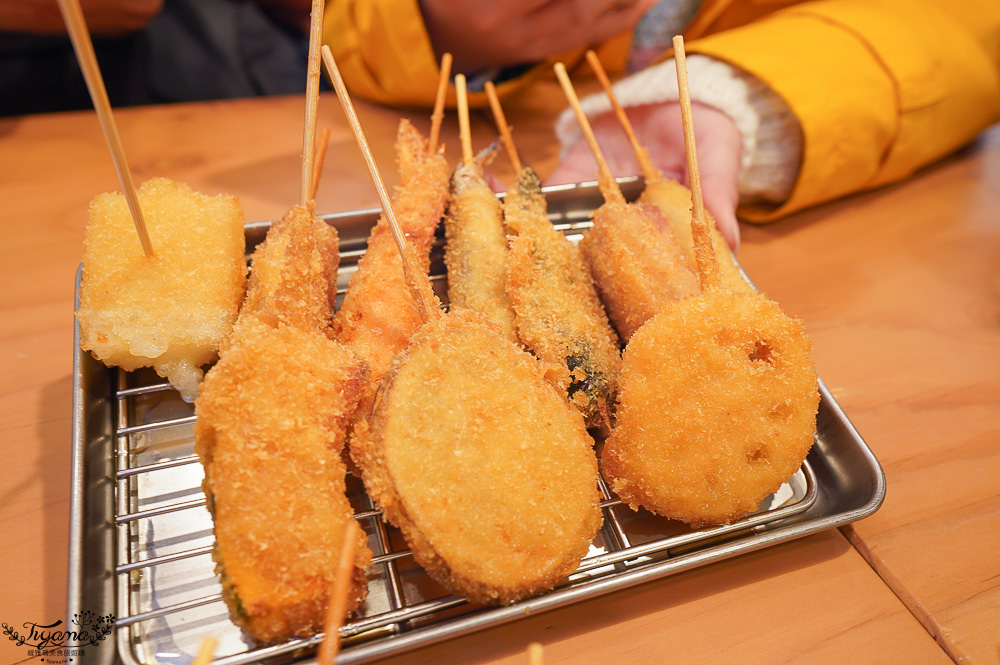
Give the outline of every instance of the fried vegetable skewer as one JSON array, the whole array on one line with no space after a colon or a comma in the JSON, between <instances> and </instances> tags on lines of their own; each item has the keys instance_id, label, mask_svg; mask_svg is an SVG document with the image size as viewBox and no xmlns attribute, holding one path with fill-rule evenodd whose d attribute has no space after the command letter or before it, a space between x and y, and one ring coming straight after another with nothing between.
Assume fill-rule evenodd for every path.
<instances>
[{"instance_id":1,"label":"fried vegetable skewer","mask_svg":"<svg viewBox=\"0 0 1000 665\"><path fill-rule=\"evenodd\" d=\"M627 341L642 324L657 313L665 303L688 296L699 291L697 279L658 208L648 204L627 204L608 167L562 63L557 63L554 68L598 164L599 185L606 202L593 214L593 226L585 233L580 246L602 301L620 337Z\"/></svg>"},{"instance_id":2,"label":"fried vegetable skewer","mask_svg":"<svg viewBox=\"0 0 1000 665\"><path fill-rule=\"evenodd\" d=\"M196 404L195 447L206 472L203 486L214 521L215 541L213 552L232 619L256 642L267 643L312 635L323 629L339 552L353 551L348 575L347 609L356 608L367 592L365 569L372 559L363 533L353 525L354 515L345 493L346 467L340 456L348 424L358 404L366 369L363 361L329 337L332 294L335 290L337 245L336 231L314 216L311 204L297 205L271 227L264 242L254 253L249 291L229 345L206 378ZM313 26L322 23L323 0L313 0ZM310 171L310 158L303 158L303 196ZM315 110L309 107L306 123L315 122ZM315 131L305 130L304 143L308 144Z\"/></svg>"},{"instance_id":3,"label":"fried vegetable skewer","mask_svg":"<svg viewBox=\"0 0 1000 665\"><path fill-rule=\"evenodd\" d=\"M638 201L656 206L663 214L669 224L675 240L685 251L690 266L695 266L694 246L691 231L691 190L676 180L666 178L653 164L648 152L639 142L627 114L616 98L609 79L596 53L590 49L585 56L599 80L632 147L644 178L644 190ZM708 215L711 224L711 235L723 280L729 288L740 290L753 290L742 274L725 240L717 228L714 219Z\"/></svg>"},{"instance_id":4,"label":"fried vegetable skewer","mask_svg":"<svg viewBox=\"0 0 1000 665\"><path fill-rule=\"evenodd\" d=\"M505 290L505 276L507 256L507 242L502 217L501 204L483 176L481 166L473 156L469 124L469 113L464 76L457 75L456 82L463 159L453 177L453 197L445 222L446 241L445 260L448 272L448 294L451 307L471 309L480 312L499 326L507 339L516 343L518 339L514 321L514 313Z\"/></svg>"},{"instance_id":5,"label":"fried vegetable skewer","mask_svg":"<svg viewBox=\"0 0 1000 665\"><path fill-rule=\"evenodd\" d=\"M507 192L503 206L504 222L509 244L505 289L514 311L518 339L542 361L546 377L580 410L589 426L596 426L608 421L614 383L620 363L617 337L611 327L579 250L564 234L554 228L546 214L546 203L539 180L531 168L522 168L506 120L492 84L487 82L486 91L503 140L518 175L517 185Z\"/></svg>"},{"instance_id":6,"label":"fried vegetable skewer","mask_svg":"<svg viewBox=\"0 0 1000 665\"><path fill-rule=\"evenodd\" d=\"M731 522L753 511L800 467L812 444L819 398L817 380L809 355L810 343L800 322L785 315L777 304L754 292L730 290L720 283L709 225L704 217L684 70L683 43L674 38L693 196L692 232L702 293L668 304L634 334L624 353L619 383L617 420L603 450L602 471L615 492L634 509L642 506L658 514L695 525Z\"/></svg>"},{"instance_id":7,"label":"fried vegetable skewer","mask_svg":"<svg viewBox=\"0 0 1000 665\"><path fill-rule=\"evenodd\" d=\"M581 415L541 375L536 358L503 337L497 326L473 310L455 309L447 314L431 318L396 359L383 380L372 414L355 428L351 451L370 495L378 502L388 520L400 528L418 563L444 587L477 603L510 603L552 587L576 568L601 523L595 457ZM330 51L324 47L324 59L363 153L368 147ZM427 284L411 288L429 293L429 279L413 271L406 279L421 279ZM381 196L385 217L395 224L388 196ZM369 153L365 155L378 190L381 179Z\"/></svg>"}]
</instances>

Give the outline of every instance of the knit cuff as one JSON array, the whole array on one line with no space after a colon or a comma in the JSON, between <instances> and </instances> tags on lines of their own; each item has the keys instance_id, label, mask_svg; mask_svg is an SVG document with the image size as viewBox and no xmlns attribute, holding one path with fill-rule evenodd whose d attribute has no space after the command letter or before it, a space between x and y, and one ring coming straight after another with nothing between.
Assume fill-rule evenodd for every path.
<instances>
[{"instance_id":1,"label":"knit cuff","mask_svg":"<svg viewBox=\"0 0 1000 665\"><path fill-rule=\"evenodd\" d=\"M733 120L742 137L741 168L739 178L739 189L742 203L760 202L781 203L790 195L799 171L802 157L802 132L797 119L783 100L759 79L724 62L693 53L687 59L691 100L719 109ZM669 59L619 81L613 87L614 93L623 107L678 101L675 60ZM557 120L556 132L565 153L582 135L571 109L566 109ZM584 97L580 103L587 116L591 119L612 111L612 107L604 92Z\"/></svg>"}]
</instances>

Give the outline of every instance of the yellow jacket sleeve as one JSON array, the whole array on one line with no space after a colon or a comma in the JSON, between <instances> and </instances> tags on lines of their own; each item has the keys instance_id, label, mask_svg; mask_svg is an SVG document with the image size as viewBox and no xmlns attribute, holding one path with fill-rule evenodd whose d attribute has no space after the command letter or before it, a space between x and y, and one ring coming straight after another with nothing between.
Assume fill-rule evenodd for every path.
<instances>
[{"instance_id":1,"label":"yellow jacket sleeve","mask_svg":"<svg viewBox=\"0 0 1000 665\"><path fill-rule=\"evenodd\" d=\"M439 73L438 62L425 27L417 0L330 0L326 6L324 22L324 43L329 45L346 84L353 94L378 103L404 106L429 107L433 105ZM540 76L550 76L554 62L561 61L571 70L584 60L584 49L575 52L557 55L535 65L522 75L497 85L498 96L503 97L530 84ZM631 39L631 35L623 35L599 47L598 54L610 72L619 72L624 68ZM472 92L468 95L470 106L482 108L487 106L485 94ZM454 108L456 99L453 86L446 102Z\"/></svg>"},{"instance_id":2,"label":"yellow jacket sleeve","mask_svg":"<svg viewBox=\"0 0 1000 665\"><path fill-rule=\"evenodd\" d=\"M803 134L803 161L791 198L776 208L744 207L740 215L752 221L764 221L850 193L896 181L965 144L1000 117L1000 4L992 0L823 0L783 9L742 27L728 29L688 43L687 51L722 59L759 77L784 99L799 120Z\"/></svg>"}]
</instances>

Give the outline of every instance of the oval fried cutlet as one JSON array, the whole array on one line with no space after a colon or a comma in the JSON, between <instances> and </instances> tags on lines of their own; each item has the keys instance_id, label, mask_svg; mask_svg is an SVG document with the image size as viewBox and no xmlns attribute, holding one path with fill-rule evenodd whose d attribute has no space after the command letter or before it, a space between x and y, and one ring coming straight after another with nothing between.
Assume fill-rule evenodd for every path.
<instances>
[{"instance_id":1,"label":"oval fried cutlet","mask_svg":"<svg viewBox=\"0 0 1000 665\"><path fill-rule=\"evenodd\" d=\"M352 451L369 493L382 507L388 520L400 527L418 563L445 588L480 604L508 604L551 588L575 570L601 524L596 458L581 416L541 375L534 358L503 338L498 328L473 311L457 310L425 326L387 373L371 418L355 430Z\"/></svg>"},{"instance_id":2,"label":"oval fried cutlet","mask_svg":"<svg viewBox=\"0 0 1000 665\"><path fill-rule=\"evenodd\" d=\"M272 327L253 317L244 321L238 337L207 376L196 404L196 448L205 469L204 488L213 517L216 542L213 554L233 621L257 642L268 643L322 632L341 547L345 523L353 521L353 511L345 495L345 467L340 455L348 422L355 408L364 377L364 365L356 356L318 331L305 331L289 326ZM348 609L356 608L367 592L365 570L371 555L360 527Z\"/></svg>"},{"instance_id":3,"label":"oval fried cutlet","mask_svg":"<svg viewBox=\"0 0 1000 665\"><path fill-rule=\"evenodd\" d=\"M618 496L635 509L641 506L657 514L694 524L727 523L751 512L799 468L813 443L819 398L816 374L809 356L810 343L800 322L785 315L777 304L760 295L710 289L701 296L671 304L633 335L624 353L618 388L617 420L602 452L602 472Z\"/></svg>"}]
</instances>

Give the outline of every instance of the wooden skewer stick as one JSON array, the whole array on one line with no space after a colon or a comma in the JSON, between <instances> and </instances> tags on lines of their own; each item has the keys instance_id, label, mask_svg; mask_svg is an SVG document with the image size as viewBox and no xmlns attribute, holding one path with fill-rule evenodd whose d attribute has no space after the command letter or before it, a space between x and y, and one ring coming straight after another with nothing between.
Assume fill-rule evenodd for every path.
<instances>
[{"instance_id":1,"label":"wooden skewer stick","mask_svg":"<svg viewBox=\"0 0 1000 665\"><path fill-rule=\"evenodd\" d=\"M625 199L612 174L601 151L588 119L582 109L574 89L562 62L557 62L554 66L555 73L572 108L586 140L597 162L600 188L603 195L608 202L625 203Z\"/></svg>"},{"instance_id":2,"label":"wooden skewer stick","mask_svg":"<svg viewBox=\"0 0 1000 665\"><path fill-rule=\"evenodd\" d=\"M217 644L217 640L211 636L206 636L202 641L197 654L190 665L208 665L212 660Z\"/></svg>"},{"instance_id":3,"label":"wooden skewer stick","mask_svg":"<svg viewBox=\"0 0 1000 665\"><path fill-rule=\"evenodd\" d=\"M355 531L358 527L356 522L352 520L345 524L343 535L343 542L333 587L330 598L325 623L325 636L318 653L318 659L319 665L333 665L340 648L340 631L345 619L348 597L352 579L357 539Z\"/></svg>"},{"instance_id":4,"label":"wooden skewer stick","mask_svg":"<svg viewBox=\"0 0 1000 665\"><path fill-rule=\"evenodd\" d=\"M485 83L485 90L495 121L500 132L501 138L512 164L515 174L519 174L523 168L513 141L511 130L507 122L492 80Z\"/></svg>"},{"instance_id":5,"label":"wooden skewer stick","mask_svg":"<svg viewBox=\"0 0 1000 665\"><path fill-rule=\"evenodd\" d=\"M315 163L310 191L310 200L314 200L317 192L322 172L330 136L330 132L329 128L324 127L321 131L317 142Z\"/></svg>"},{"instance_id":6,"label":"wooden skewer stick","mask_svg":"<svg viewBox=\"0 0 1000 665\"><path fill-rule=\"evenodd\" d=\"M312 199L315 163L316 131L319 96L320 72L320 48L322 44L322 36L324 0L312 0L306 94L306 104L302 156L302 167L300 193L300 204L306 206Z\"/></svg>"},{"instance_id":7,"label":"wooden skewer stick","mask_svg":"<svg viewBox=\"0 0 1000 665\"><path fill-rule=\"evenodd\" d=\"M347 90L329 47L324 45L322 49L323 59L360 150L365 160L380 200L385 218L390 227L401 258L405 281L410 292L421 311L422 318L426 322L436 315L440 315L439 309L418 286L426 281L429 290L429 280L416 266L400 226L393 211L390 199Z\"/></svg>"},{"instance_id":8,"label":"wooden skewer stick","mask_svg":"<svg viewBox=\"0 0 1000 665\"><path fill-rule=\"evenodd\" d=\"M544 665L544 653L542 644L536 642L528 644L528 653L529 665Z\"/></svg>"},{"instance_id":9,"label":"wooden skewer stick","mask_svg":"<svg viewBox=\"0 0 1000 665\"><path fill-rule=\"evenodd\" d=\"M711 237L711 229L705 214L696 151L690 96L687 77L686 62L683 38L679 35L673 38L673 44L685 143L686 157L693 201L692 218L692 233L694 245L695 262L702 290L719 285L719 270Z\"/></svg>"},{"instance_id":10,"label":"wooden skewer stick","mask_svg":"<svg viewBox=\"0 0 1000 665\"><path fill-rule=\"evenodd\" d=\"M83 14L78 0L59 0L59 6L80 65L103 132L110 151L113 162L145 256L151 257L155 254L138 199L135 186L114 120L110 103Z\"/></svg>"},{"instance_id":11,"label":"wooden skewer stick","mask_svg":"<svg viewBox=\"0 0 1000 665\"><path fill-rule=\"evenodd\" d=\"M588 62L595 73L611 103L617 118L625 133L634 151L645 180L650 181L663 176L653 164L645 147L641 145L636 136L632 125L624 109L618 101L612 89L611 82L596 53L592 50L587 50L586 57Z\"/></svg>"},{"instance_id":12,"label":"wooden skewer stick","mask_svg":"<svg viewBox=\"0 0 1000 665\"><path fill-rule=\"evenodd\" d=\"M432 122L428 140L428 152L433 155L436 150L440 132L441 125L444 117L444 109L450 74L453 59L451 53L444 53L442 57L439 80L434 109L431 118Z\"/></svg>"},{"instance_id":13,"label":"wooden skewer stick","mask_svg":"<svg viewBox=\"0 0 1000 665\"><path fill-rule=\"evenodd\" d=\"M457 108L459 120L460 138L462 153L462 161L468 166L474 165L474 158L472 149L469 111L467 95L466 77L462 74L457 74L455 80L457 96Z\"/></svg>"}]
</instances>

